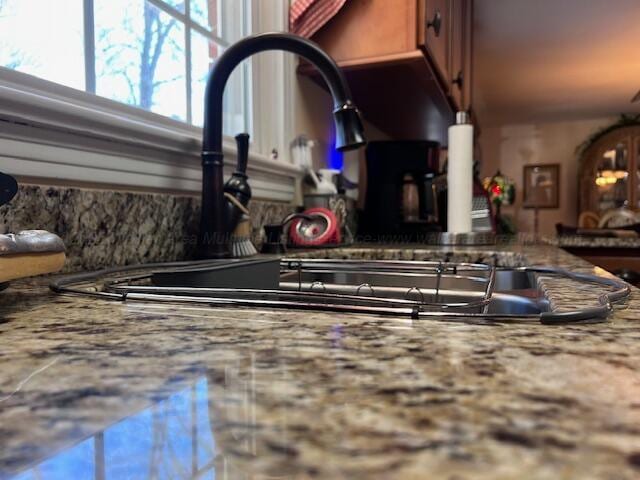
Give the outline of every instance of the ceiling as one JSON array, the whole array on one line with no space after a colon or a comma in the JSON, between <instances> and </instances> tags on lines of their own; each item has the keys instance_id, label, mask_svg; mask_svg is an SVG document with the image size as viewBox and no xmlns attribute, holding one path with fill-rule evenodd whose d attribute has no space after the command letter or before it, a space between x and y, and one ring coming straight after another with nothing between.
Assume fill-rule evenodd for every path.
<instances>
[{"instance_id":1,"label":"ceiling","mask_svg":"<svg viewBox=\"0 0 640 480\"><path fill-rule=\"evenodd\" d=\"M631 104L630 99L640 90L640 0L474 0L474 107L481 122L488 125L569 120L614 115L624 112L640 112L640 103Z\"/></svg>"}]
</instances>

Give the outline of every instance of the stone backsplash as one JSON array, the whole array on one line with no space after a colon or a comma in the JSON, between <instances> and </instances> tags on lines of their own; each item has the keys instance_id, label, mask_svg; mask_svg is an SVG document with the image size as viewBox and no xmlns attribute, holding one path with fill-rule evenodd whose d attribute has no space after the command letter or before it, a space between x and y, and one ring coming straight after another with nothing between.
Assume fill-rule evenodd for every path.
<instances>
[{"instance_id":1,"label":"stone backsplash","mask_svg":"<svg viewBox=\"0 0 640 480\"><path fill-rule=\"evenodd\" d=\"M105 267L164 261L191 259L195 250L200 201L198 197L167 194L159 194L31 185L21 185L18 193L11 203L0 207L0 233L10 233L25 229L43 229L58 234L65 243L67 251L66 271L92 270ZM258 245L262 240L262 224L276 222L295 209L290 204L253 200L250 205L252 237Z\"/></svg>"}]
</instances>

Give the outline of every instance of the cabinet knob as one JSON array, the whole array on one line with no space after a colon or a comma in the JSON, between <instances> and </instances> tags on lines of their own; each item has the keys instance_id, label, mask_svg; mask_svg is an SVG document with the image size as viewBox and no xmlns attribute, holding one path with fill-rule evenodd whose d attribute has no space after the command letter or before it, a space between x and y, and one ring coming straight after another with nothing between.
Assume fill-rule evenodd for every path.
<instances>
[{"instance_id":1,"label":"cabinet knob","mask_svg":"<svg viewBox=\"0 0 640 480\"><path fill-rule=\"evenodd\" d=\"M462 70L460 70L457 75L452 81L452 85L453 84L458 86L458 88L462 89L463 85L464 78Z\"/></svg>"},{"instance_id":2,"label":"cabinet knob","mask_svg":"<svg viewBox=\"0 0 640 480\"><path fill-rule=\"evenodd\" d=\"M433 28L434 33L436 37L439 37L440 32L442 24L442 16L439 10L436 10L433 19L427 22L427 31L429 28Z\"/></svg>"}]
</instances>

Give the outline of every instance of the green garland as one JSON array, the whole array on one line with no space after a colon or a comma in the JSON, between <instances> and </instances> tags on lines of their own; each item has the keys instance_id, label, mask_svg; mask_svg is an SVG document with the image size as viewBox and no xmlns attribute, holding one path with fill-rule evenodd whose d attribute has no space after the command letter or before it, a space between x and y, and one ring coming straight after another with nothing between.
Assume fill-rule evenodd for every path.
<instances>
[{"instance_id":1,"label":"green garland","mask_svg":"<svg viewBox=\"0 0 640 480\"><path fill-rule=\"evenodd\" d=\"M605 135L613 131L623 127L636 126L640 126L640 114L634 115L621 114L619 119L611 125L601 128L588 137L586 140L576 147L575 153L580 157L588 148Z\"/></svg>"}]
</instances>

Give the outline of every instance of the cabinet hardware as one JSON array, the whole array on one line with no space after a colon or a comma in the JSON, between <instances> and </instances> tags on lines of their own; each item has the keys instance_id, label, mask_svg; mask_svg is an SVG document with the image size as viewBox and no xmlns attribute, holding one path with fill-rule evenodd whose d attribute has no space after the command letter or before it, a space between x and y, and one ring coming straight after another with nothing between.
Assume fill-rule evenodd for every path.
<instances>
[{"instance_id":1,"label":"cabinet hardware","mask_svg":"<svg viewBox=\"0 0 640 480\"><path fill-rule=\"evenodd\" d=\"M458 88L462 89L463 85L464 78L462 70L460 70L457 75L452 81L452 85L453 84L458 86Z\"/></svg>"},{"instance_id":2,"label":"cabinet hardware","mask_svg":"<svg viewBox=\"0 0 640 480\"><path fill-rule=\"evenodd\" d=\"M427 22L427 31L429 28L433 28L435 36L439 37L441 27L442 23L442 18L441 14L439 10L436 10L436 11L432 20Z\"/></svg>"}]
</instances>

